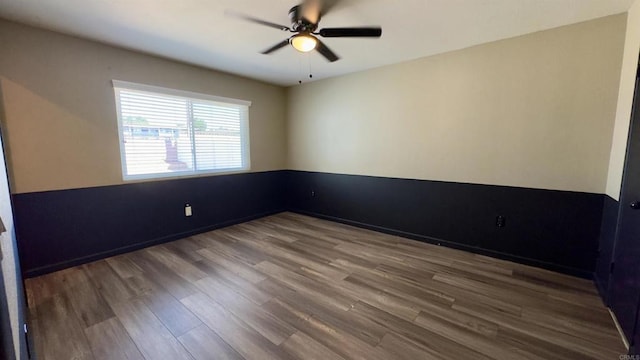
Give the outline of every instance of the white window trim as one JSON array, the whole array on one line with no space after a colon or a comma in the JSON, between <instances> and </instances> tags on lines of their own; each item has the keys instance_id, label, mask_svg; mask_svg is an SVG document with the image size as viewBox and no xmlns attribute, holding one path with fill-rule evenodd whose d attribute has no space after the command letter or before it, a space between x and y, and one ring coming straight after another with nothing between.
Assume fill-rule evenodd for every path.
<instances>
[{"instance_id":1,"label":"white window trim","mask_svg":"<svg viewBox=\"0 0 640 360\"><path fill-rule=\"evenodd\" d=\"M207 175L221 175L250 172L251 166L249 116L248 112L252 102L243 100L168 88L117 80L113 79L112 82L114 90L116 108L122 176L124 181L149 180L175 178L183 178ZM123 89L161 94L171 96L201 100L225 105L232 104L243 106L245 107L241 125L242 151L246 155L243 160L244 166L239 169L193 170L177 172L127 175L127 168L125 148L123 134L123 119L121 119L120 99L117 90Z\"/></svg>"},{"instance_id":2,"label":"white window trim","mask_svg":"<svg viewBox=\"0 0 640 360\"><path fill-rule=\"evenodd\" d=\"M170 96L185 97L221 103L241 105L249 107L253 104L251 101L223 97L200 93L174 89L136 83L117 80L112 80L113 86L115 88L119 88L165 94Z\"/></svg>"}]
</instances>

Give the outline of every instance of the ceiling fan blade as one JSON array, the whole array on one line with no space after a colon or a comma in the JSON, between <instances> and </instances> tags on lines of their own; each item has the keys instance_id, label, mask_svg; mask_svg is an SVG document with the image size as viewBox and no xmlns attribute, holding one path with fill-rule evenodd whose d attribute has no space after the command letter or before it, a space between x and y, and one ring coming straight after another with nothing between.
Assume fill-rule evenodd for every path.
<instances>
[{"instance_id":1,"label":"ceiling fan blade","mask_svg":"<svg viewBox=\"0 0 640 360\"><path fill-rule=\"evenodd\" d=\"M320 30L317 34L323 37L381 37L382 33L382 29L379 27L364 27L362 28L325 28Z\"/></svg>"},{"instance_id":2,"label":"ceiling fan blade","mask_svg":"<svg viewBox=\"0 0 640 360\"><path fill-rule=\"evenodd\" d=\"M282 25L274 23L257 18L241 13L233 11L228 10L224 12L226 15L238 18L247 21L262 25L269 27L275 28L284 31L291 31L291 29L287 26Z\"/></svg>"},{"instance_id":3,"label":"ceiling fan blade","mask_svg":"<svg viewBox=\"0 0 640 360\"><path fill-rule=\"evenodd\" d=\"M304 19L313 24L317 24L320 20L322 7L322 0L304 0L300 7L300 11L299 16Z\"/></svg>"},{"instance_id":4,"label":"ceiling fan blade","mask_svg":"<svg viewBox=\"0 0 640 360\"><path fill-rule=\"evenodd\" d=\"M301 6L302 10L301 11L302 17L309 21L311 23L317 25L321 18L327 15L328 12L336 10L353 4L360 1L365 2L365 0L303 0Z\"/></svg>"},{"instance_id":5,"label":"ceiling fan blade","mask_svg":"<svg viewBox=\"0 0 640 360\"><path fill-rule=\"evenodd\" d=\"M290 41L291 40L287 39L261 52L263 54L269 54L286 46L289 45Z\"/></svg>"},{"instance_id":6,"label":"ceiling fan blade","mask_svg":"<svg viewBox=\"0 0 640 360\"><path fill-rule=\"evenodd\" d=\"M301 17L305 19L309 22L313 24L318 24L322 16L326 15L329 10L333 8L333 7L342 0L304 0L301 6Z\"/></svg>"},{"instance_id":7,"label":"ceiling fan blade","mask_svg":"<svg viewBox=\"0 0 640 360\"><path fill-rule=\"evenodd\" d=\"M322 42L319 39L317 42L316 49L319 53L323 55L328 61L333 62L339 60L339 57Z\"/></svg>"},{"instance_id":8,"label":"ceiling fan blade","mask_svg":"<svg viewBox=\"0 0 640 360\"><path fill-rule=\"evenodd\" d=\"M340 2L342 1L340 0L321 0L322 4L320 12L321 16L325 16L330 10Z\"/></svg>"}]
</instances>

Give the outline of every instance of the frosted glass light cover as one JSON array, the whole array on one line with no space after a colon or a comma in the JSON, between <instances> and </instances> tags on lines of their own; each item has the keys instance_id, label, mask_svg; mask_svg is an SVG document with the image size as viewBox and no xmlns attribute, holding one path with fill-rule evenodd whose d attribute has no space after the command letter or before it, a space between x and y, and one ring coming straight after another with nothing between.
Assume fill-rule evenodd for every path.
<instances>
[{"instance_id":1,"label":"frosted glass light cover","mask_svg":"<svg viewBox=\"0 0 640 360\"><path fill-rule=\"evenodd\" d=\"M291 43L294 48L299 51L305 53L314 50L317 44L317 39L312 36L303 34L299 34L292 38Z\"/></svg>"}]
</instances>

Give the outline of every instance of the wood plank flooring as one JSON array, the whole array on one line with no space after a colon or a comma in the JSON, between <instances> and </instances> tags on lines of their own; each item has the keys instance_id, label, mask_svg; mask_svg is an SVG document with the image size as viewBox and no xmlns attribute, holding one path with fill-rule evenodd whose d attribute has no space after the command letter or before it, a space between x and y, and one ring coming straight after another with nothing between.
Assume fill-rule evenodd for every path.
<instances>
[{"instance_id":1,"label":"wood plank flooring","mask_svg":"<svg viewBox=\"0 0 640 360\"><path fill-rule=\"evenodd\" d=\"M26 280L26 286L37 358L42 360L65 359L261 359L617 359L626 352L613 323L590 281L500 260L436 246L290 213L284 213Z\"/></svg>"}]
</instances>

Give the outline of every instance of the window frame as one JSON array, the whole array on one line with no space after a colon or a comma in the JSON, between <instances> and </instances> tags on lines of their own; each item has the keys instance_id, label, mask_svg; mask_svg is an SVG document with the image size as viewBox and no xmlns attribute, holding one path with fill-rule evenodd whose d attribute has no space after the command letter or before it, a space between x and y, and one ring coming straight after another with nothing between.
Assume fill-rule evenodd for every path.
<instances>
[{"instance_id":1,"label":"window frame","mask_svg":"<svg viewBox=\"0 0 640 360\"><path fill-rule=\"evenodd\" d=\"M236 99L188 91L130 82L117 80L112 80L116 109L122 177L123 181L150 180L159 179L192 177L208 175L221 175L248 172L251 170L250 135L249 116L251 101ZM220 105L232 105L239 106L241 110L240 129L242 164L241 168L214 169L200 170L195 169L182 171L155 173L128 175L127 170L126 151L123 132L123 123L119 90L127 90L150 93L151 94L179 98L188 101L199 101L213 103ZM191 151L195 154L196 143L192 141L191 146ZM193 119L188 119L188 126L193 127L192 123ZM196 167L194 159L194 169Z\"/></svg>"}]
</instances>

